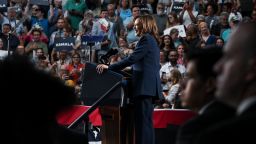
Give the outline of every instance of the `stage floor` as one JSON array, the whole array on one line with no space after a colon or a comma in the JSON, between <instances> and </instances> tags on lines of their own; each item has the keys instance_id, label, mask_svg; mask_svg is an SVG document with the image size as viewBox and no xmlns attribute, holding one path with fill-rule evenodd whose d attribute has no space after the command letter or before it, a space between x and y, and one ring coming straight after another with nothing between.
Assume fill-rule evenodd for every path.
<instances>
[{"instance_id":1,"label":"stage floor","mask_svg":"<svg viewBox=\"0 0 256 144\"><path fill-rule=\"evenodd\" d=\"M155 109L153 115L153 120L155 131L156 140L156 144L174 144L177 130L181 124L196 115L195 113L189 110L185 109ZM89 144L101 144L101 133L100 129L102 125L102 120L101 115L98 109L96 109L89 117L90 121L94 127L93 128L89 130L88 136L89 140ZM59 124L67 126L69 125L84 113L89 107L90 106L76 105L74 106L68 110L60 113L57 118ZM82 124L78 127L78 131L83 131L83 126Z\"/></svg>"}]
</instances>

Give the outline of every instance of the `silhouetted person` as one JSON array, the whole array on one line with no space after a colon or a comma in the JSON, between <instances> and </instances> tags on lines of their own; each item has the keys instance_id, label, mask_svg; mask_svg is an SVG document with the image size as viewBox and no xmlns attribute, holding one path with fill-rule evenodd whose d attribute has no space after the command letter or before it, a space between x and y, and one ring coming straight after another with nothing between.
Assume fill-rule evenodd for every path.
<instances>
[{"instance_id":1,"label":"silhouetted person","mask_svg":"<svg viewBox=\"0 0 256 144\"><path fill-rule=\"evenodd\" d=\"M190 51L188 55L187 76L187 80L186 87L182 96L181 99L182 106L187 107L199 114L194 117L181 126L178 132L177 137L176 144L193 144L197 138L199 134L206 130L210 126L220 122L226 119L229 119L235 115L235 110L230 107L223 104L217 101L214 96L214 93L216 89L216 74L213 69L214 64L221 58L222 54L222 49L214 46L215 47L207 47L204 49L198 49L194 51Z\"/></svg>"},{"instance_id":2,"label":"silhouetted person","mask_svg":"<svg viewBox=\"0 0 256 144\"><path fill-rule=\"evenodd\" d=\"M58 112L67 108L76 102L76 98L73 89L65 85L58 79L36 69L32 63L25 57L18 55L13 55L0 62L0 74L1 84L0 82L1 100L0 104L1 106L1 120L3 135L2 133L3 138L1 140L7 143L18 144L81 144L86 141L86 137L82 134L70 130L57 124L56 117Z\"/></svg>"},{"instance_id":3,"label":"silhouetted person","mask_svg":"<svg viewBox=\"0 0 256 144\"><path fill-rule=\"evenodd\" d=\"M238 27L232 34L229 40L224 48L224 57L219 61L215 67L215 69L219 74L217 78L217 88L216 97L223 102L233 107L237 110L237 116L233 119L222 123L212 127L199 137L200 138L197 143L208 144L224 144L231 143L229 144L240 143L256 143L255 137L256 121L256 48L256 43L255 39L256 33L256 23L241 23Z\"/></svg>"}]
</instances>

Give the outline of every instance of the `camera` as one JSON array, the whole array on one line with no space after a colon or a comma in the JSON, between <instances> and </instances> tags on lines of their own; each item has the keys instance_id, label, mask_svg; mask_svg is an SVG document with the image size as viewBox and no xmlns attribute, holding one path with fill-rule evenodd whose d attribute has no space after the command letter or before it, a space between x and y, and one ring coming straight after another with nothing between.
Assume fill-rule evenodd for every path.
<instances>
[{"instance_id":1,"label":"camera","mask_svg":"<svg viewBox=\"0 0 256 144\"><path fill-rule=\"evenodd\" d=\"M118 53L118 50L116 49L111 48L106 54L101 56L100 58L100 62L103 64L108 64L109 62L109 58L114 55Z\"/></svg>"},{"instance_id":2,"label":"camera","mask_svg":"<svg viewBox=\"0 0 256 144\"><path fill-rule=\"evenodd\" d=\"M46 56L42 55L41 55L37 58L40 60L46 60Z\"/></svg>"},{"instance_id":3,"label":"camera","mask_svg":"<svg viewBox=\"0 0 256 144\"><path fill-rule=\"evenodd\" d=\"M74 76L70 75L66 75L64 79L67 80L73 80L74 78Z\"/></svg>"}]
</instances>

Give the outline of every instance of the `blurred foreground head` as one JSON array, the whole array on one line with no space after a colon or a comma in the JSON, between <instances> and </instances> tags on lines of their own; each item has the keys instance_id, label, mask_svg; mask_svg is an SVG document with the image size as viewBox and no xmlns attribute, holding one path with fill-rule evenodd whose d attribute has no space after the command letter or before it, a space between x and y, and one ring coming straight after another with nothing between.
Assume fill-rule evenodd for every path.
<instances>
[{"instance_id":1,"label":"blurred foreground head","mask_svg":"<svg viewBox=\"0 0 256 144\"><path fill-rule=\"evenodd\" d=\"M196 49L188 54L187 76L186 88L185 89L182 98L182 104L184 107L188 107L196 111L198 111L205 105L210 102L214 99L214 95L216 88L216 72L213 71L214 66L221 57L222 55L222 49L218 47L213 46L209 46L204 49Z\"/></svg>"},{"instance_id":2,"label":"blurred foreground head","mask_svg":"<svg viewBox=\"0 0 256 144\"><path fill-rule=\"evenodd\" d=\"M3 125L3 129L7 131L5 134L12 137L12 139L8 139L8 143L18 143L22 144L29 143L52 143L51 128L54 125L56 125L56 115L59 111L69 107L74 104L76 99L73 89L64 85L65 84L58 79L44 72L36 69L32 63L26 57L15 55L6 58L0 62L0 77L1 81L0 85L1 93L1 112L3 119L0 120Z\"/></svg>"},{"instance_id":3,"label":"blurred foreground head","mask_svg":"<svg viewBox=\"0 0 256 144\"><path fill-rule=\"evenodd\" d=\"M222 59L218 63L215 67L215 71L219 73L217 80L217 91L216 95L218 99L234 107L238 107L239 104L244 100L256 95L256 88L255 90L256 82L256 43L255 39L256 33L256 24L252 22L247 23L240 23L236 29L235 29L224 48L224 55Z\"/></svg>"}]
</instances>

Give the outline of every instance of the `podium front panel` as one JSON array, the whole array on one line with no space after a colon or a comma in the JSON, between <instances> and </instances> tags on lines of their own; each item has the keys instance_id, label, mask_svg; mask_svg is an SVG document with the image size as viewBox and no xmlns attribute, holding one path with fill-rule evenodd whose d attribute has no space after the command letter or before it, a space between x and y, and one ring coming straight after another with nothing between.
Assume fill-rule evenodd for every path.
<instances>
[{"instance_id":1,"label":"podium front panel","mask_svg":"<svg viewBox=\"0 0 256 144\"><path fill-rule=\"evenodd\" d=\"M102 96L117 83L121 81L122 81L123 77L122 75L117 73L110 70L105 70L102 74L98 74L96 70L96 65L91 63L86 63L86 64L83 75L83 80L82 87L81 96L83 99L85 105L91 105L95 102ZM118 106L121 105L123 97L122 87L118 85L118 88L113 91L108 98L104 100L101 104L102 105Z\"/></svg>"}]
</instances>

